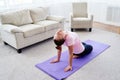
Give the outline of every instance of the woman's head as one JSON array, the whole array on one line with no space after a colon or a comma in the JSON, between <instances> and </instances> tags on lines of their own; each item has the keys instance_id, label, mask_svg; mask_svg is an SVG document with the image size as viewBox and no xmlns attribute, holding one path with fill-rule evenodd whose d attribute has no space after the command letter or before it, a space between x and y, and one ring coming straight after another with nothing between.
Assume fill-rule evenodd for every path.
<instances>
[{"instance_id":1,"label":"woman's head","mask_svg":"<svg viewBox=\"0 0 120 80\"><path fill-rule=\"evenodd\" d=\"M65 41L64 36L64 31L60 29L61 30L58 30L54 36L54 43L58 46L56 48L60 47Z\"/></svg>"},{"instance_id":2,"label":"woman's head","mask_svg":"<svg viewBox=\"0 0 120 80\"><path fill-rule=\"evenodd\" d=\"M56 40L54 38L54 42L57 46L61 46L65 41L64 39Z\"/></svg>"}]
</instances>

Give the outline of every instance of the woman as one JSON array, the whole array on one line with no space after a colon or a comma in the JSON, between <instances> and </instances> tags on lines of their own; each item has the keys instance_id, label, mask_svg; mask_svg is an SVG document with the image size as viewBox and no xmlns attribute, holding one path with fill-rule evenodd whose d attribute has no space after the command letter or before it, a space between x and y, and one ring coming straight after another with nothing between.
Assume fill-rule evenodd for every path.
<instances>
[{"instance_id":1,"label":"woman","mask_svg":"<svg viewBox=\"0 0 120 80\"><path fill-rule=\"evenodd\" d=\"M69 53L69 61L68 66L63 70L66 72L72 70L72 59L75 58L83 57L91 52L93 48L92 46L85 43L82 43L80 40L78 35L74 32L65 31L61 30L58 30L54 36L54 43L57 45L56 48L58 52L57 58L53 59L51 62L51 63L55 63L60 61L61 54L62 50L62 45L64 45L68 47Z\"/></svg>"}]
</instances>

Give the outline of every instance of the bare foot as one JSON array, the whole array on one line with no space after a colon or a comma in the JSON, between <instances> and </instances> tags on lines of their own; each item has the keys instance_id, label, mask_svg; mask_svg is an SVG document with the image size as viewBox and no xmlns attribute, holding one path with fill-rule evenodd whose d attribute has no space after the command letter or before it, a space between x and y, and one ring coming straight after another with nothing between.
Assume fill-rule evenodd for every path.
<instances>
[{"instance_id":1,"label":"bare foot","mask_svg":"<svg viewBox=\"0 0 120 80\"><path fill-rule=\"evenodd\" d=\"M81 56L73 55L74 60L75 58L79 58Z\"/></svg>"}]
</instances>

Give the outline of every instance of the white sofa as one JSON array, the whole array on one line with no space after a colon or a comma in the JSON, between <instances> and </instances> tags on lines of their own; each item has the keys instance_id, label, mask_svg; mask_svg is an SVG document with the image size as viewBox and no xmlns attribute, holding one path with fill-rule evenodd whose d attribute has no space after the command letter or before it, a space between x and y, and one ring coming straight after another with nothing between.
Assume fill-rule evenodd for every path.
<instances>
[{"instance_id":1,"label":"white sofa","mask_svg":"<svg viewBox=\"0 0 120 80\"><path fill-rule=\"evenodd\" d=\"M26 47L28 46L44 40L52 37L59 28L63 28L64 26L64 18L59 16L53 16L49 15L49 9L44 7L38 7L40 8L36 8L20 10L17 11L4 13L0 15L0 17L2 25L0 27L2 28L0 28L2 40L3 40L5 44L9 44L10 45L16 49L17 49L18 54L19 53L21 53L21 50Z\"/></svg>"}]
</instances>

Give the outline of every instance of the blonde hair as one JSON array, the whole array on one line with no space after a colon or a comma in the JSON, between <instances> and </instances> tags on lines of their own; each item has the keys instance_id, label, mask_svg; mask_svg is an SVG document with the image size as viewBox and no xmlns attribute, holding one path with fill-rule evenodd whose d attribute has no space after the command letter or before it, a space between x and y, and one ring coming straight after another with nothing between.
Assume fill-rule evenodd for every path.
<instances>
[{"instance_id":1,"label":"blonde hair","mask_svg":"<svg viewBox=\"0 0 120 80\"><path fill-rule=\"evenodd\" d=\"M61 29L59 29L54 36L55 41L56 40L59 40L64 38L63 34L63 30Z\"/></svg>"}]
</instances>

